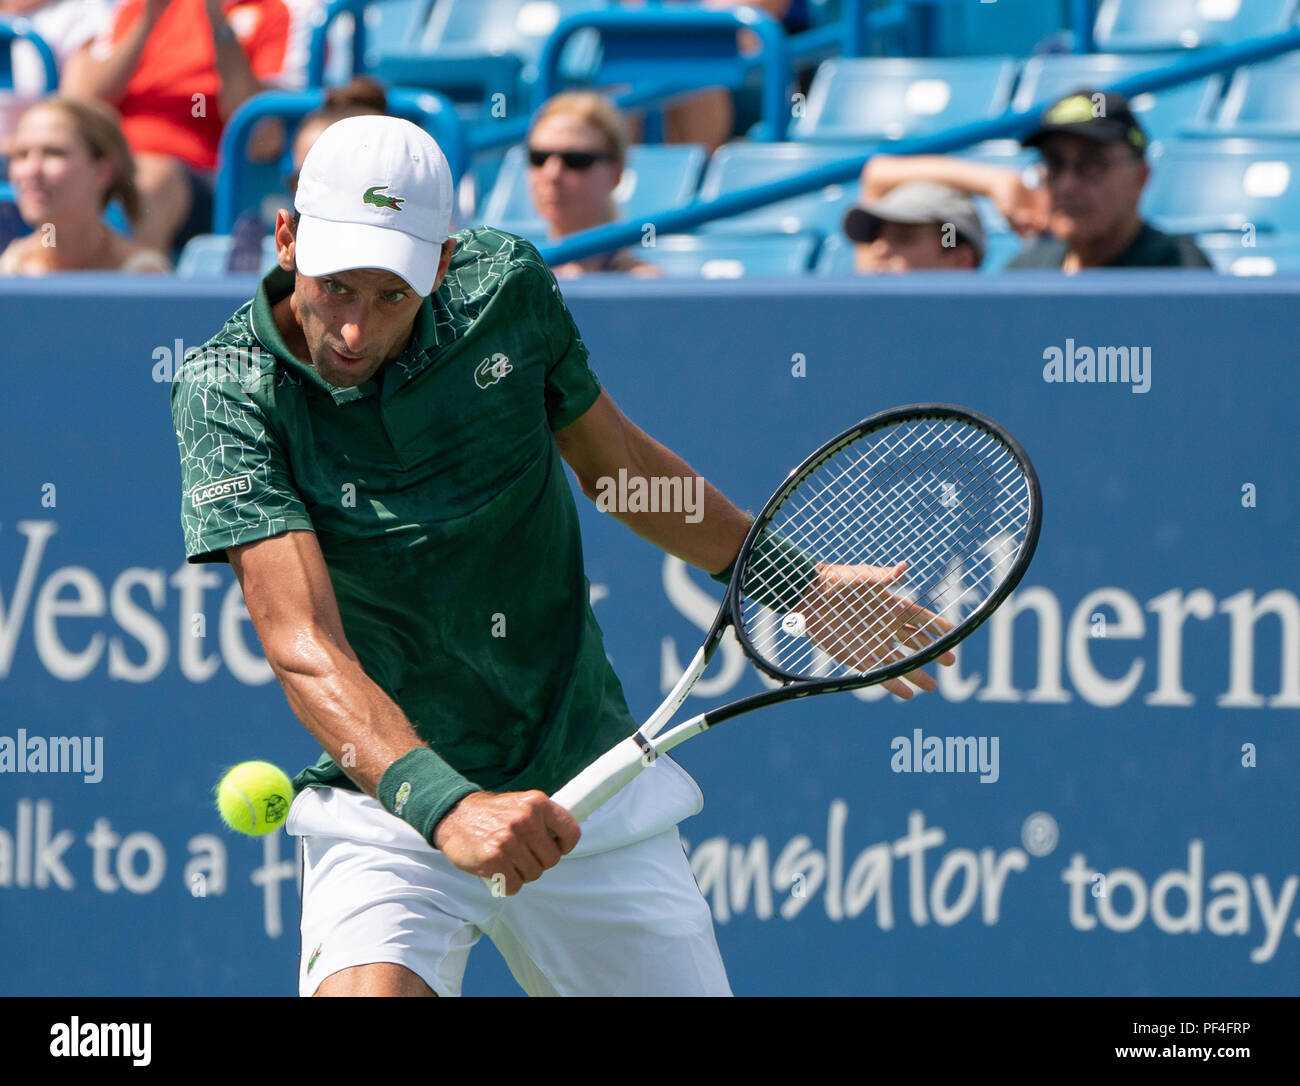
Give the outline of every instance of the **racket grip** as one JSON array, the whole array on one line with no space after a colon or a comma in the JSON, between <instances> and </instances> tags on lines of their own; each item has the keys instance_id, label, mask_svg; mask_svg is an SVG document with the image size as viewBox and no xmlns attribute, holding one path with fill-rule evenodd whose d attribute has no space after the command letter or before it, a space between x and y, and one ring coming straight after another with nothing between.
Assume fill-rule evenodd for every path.
<instances>
[{"instance_id":1,"label":"racket grip","mask_svg":"<svg viewBox=\"0 0 1300 1086\"><path fill-rule=\"evenodd\" d=\"M654 760L656 754L651 749L647 754L636 738L628 738L601 756L551 796L552 801L568 810L580 823L624 787Z\"/></svg>"}]
</instances>

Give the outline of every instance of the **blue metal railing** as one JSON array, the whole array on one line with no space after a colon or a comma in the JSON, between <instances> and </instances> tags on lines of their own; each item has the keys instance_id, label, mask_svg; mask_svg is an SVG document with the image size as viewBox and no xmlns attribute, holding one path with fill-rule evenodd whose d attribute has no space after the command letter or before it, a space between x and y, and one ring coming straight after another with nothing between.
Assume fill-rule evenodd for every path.
<instances>
[{"instance_id":1,"label":"blue metal railing","mask_svg":"<svg viewBox=\"0 0 1300 1086\"><path fill-rule=\"evenodd\" d=\"M799 174L707 200L696 200L683 207L671 208L644 218L653 222L657 235L687 231L707 221L739 214L777 201L809 193L831 185L855 181L871 155L860 152ZM1282 33L1203 51L1169 66L1120 80L1107 89L1130 97L1190 82L1199 78L1277 56L1300 48L1300 26ZM890 154L920 154L947 153L985 140L1020 137L1034 128L1053 99L1045 99L1020 112L1010 111L996 119L959 126L934 135L888 142L885 146ZM541 248L542 256L553 266L636 243L642 237L642 222L612 223L579 233Z\"/></svg>"},{"instance_id":2,"label":"blue metal railing","mask_svg":"<svg viewBox=\"0 0 1300 1086\"><path fill-rule=\"evenodd\" d=\"M784 38L784 57L787 65L837 54L849 56L865 55L876 36L901 33L908 24L907 1L898 0L887 8L868 11L869 0L845 0L841 20ZM366 29L362 11L375 0L332 0L314 13L307 69L307 87L323 86L325 71L325 53L330 25L341 15L352 14L354 27L351 48L352 72L365 72ZM525 139L530 117L485 119L467 133L465 146L471 155L512 145ZM663 82L614 95L612 99L619 110L657 109L691 92L677 84ZM738 59L747 72L769 61L762 53ZM676 17L686 13L675 5L664 5L661 10ZM652 9L660 7L660 0L651 0ZM775 102L766 102L767 108L775 110Z\"/></svg>"},{"instance_id":3,"label":"blue metal railing","mask_svg":"<svg viewBox=\"0 0 1300 1086\"><path fill-rule=\"evenodd\" d=\"M33 28L26 18L0 18L0 88L12 89L12 43L16 40L26 41L34 47L39 55L45 73L45 89L48 94L54 92L58 86L58 69L51 47Z\"/></svg>"}]
</instances>

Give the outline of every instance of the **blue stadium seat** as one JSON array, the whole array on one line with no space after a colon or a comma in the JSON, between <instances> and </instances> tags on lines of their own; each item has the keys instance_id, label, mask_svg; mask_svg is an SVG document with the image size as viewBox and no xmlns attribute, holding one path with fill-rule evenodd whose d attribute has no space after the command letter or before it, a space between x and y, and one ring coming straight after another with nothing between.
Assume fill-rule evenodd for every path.
<instances>
[{"instance_id":1,"label":"blue stadium seat","mask_svg":"<svg viewBox=\"0 0 1300 1086\"><path fill-rule=\"evenodd\" d=\"M1250 222L1261 233L1300 231L1300 142L1225 139L1221 140L1186 140L1166 145L1163 153L1153 157L1153 175L1143 198L1143 213L1163 230L1181 234L1236 230Z\"/></svg>"},{"instance_id":2,"label":"blue stadium seat","mask_svg":"<svg viewBox=\"0 0 1300 1086\"><path fill-rule=\"evenodd\" d=\"M808 270L819 240L816 234L806 232L797 234L738 236L663 235L657 238L656 245L636 248L637 259L656 265L669 277L735 278L759 276L799 276Z\"/></svg>"},{"instance_id":3,"label":"blue stadium seat","mask_svg":"<svg viewBox=\"0 0 1300 1086\"><path fill-rule=\"evenodd\" d=\"M1286 29L1295 19L1298 0L1102 0L1094 27L1095 48L1100 52L1126 52L1199 47L1226 44Z\"/></svg>"},{"instance_id":4,"label":"blue stadium seat","mask_svg":"<svg viewBox=\"0 0 1300 1086\"><path fill-rule=\"evenodd\" d=\"M433 87L457 101L476 101L500 91L515 102L520 81L531 82L543 43L562 19L575 14L610 8L610 0L437 0L430 11L426 0L413 16L412 28L404 44L367 48L367 67L378 77L393 85ZM565 68L581 73L594 61L591 38L574 40L565 56Z\"/></svg>"},{"instance_id":5,"label":"blue stadium seat","mask_svg":"<svg viewBox=\"0 0 1300 1086\"><path fill-rule=\"evenodd\" d=\"M733 142L718 149L711 158L700 186L699 199L706 200L763 183L798 174L833 161L852 156L857 148L834 144ZM699 231L713 233L795 233L809 229L828 235L840 232L845 211L857 201L858 185L856 178L849 182L829 186L821 190L784 200L737 215L701 224Z\"/></svg>"},{"instance_id":6,"label":"blue stadium seat","mask_svg":"<svg viewBox=\"0 0 1300 1086\"><path fill-rule=\"evenodd\" d=\"M1028 109L1036 102L1051 101L1083 88L1101 89L1138 74L1168 65L1181 58L1180 54L1165 54L1088 55L1053 55L1030 58L1025 64L1011 105L1017 111ZM1222 89L1222 77L1213 76L1151 94L1138 95L1130 102L1135 114L1152 139L1163 140L1175 138L1185 126L1202 123L1209 117Z\"/></svg>"},{"instance_id":7,"label":"blue stadium seat","mask_svg":"<svg viewBox=\"0 0 1300 1086\"><path fill-rule=\"evenodd\" d=\"M995 117L1007 110L1016 71L1014 60L1006 57L931 59L871 58L844 58L828 60L819 67L812 82L805 113L792 125L791 138L798 140L851 140L860 142L897 139L934 133L956 125Z\"/></svg>"},{"instance_id":8,"label":"blue stadium seat","mask_svg":"<svg viewBox=\"0 0 1300 1086\"><path fill-rule=\"evenodd\" d=\"M629 148L622 180L613 195L622 219L635 219L689 202L693 199L707 156L703 147L675 143L671 145L636 145ZM531 238L544 234L544 227L533 206L527 182L526 148L520 145L511 148L506 155L492 191L480 210L479 221Z\"/></svg>"},{"instance_id":9,"label":"blue stadium seat","mask_svg":"<svg viewBox=\"0 0 1300 1086\"><path fill-rule=\"evenodd\" d=\"M1205 133L1220 136L1238 136L1258 138L1287 138L1300 136L1300 57L1293 53L1259 64L1237 69L1232 77L1217 116L1197 127Z\"/></svg>"},{"instance_id":10,"label":"blue stadium seat","mask_svg":"<svg viewBox=\"0 0 1300 1086\"><path fill-rule=\"evenodd\" d=\"M1204 234L1197 236L1196 242L1219 272L1240 276L1264 276L1300 273L1300 234L1250 234L1239 232Z\"/></svg>"},{"instance_id":11,"label":"blue stadium seat","mask_svg":"<svg viewBox=\"0 0 1300 1086\"><path fill-rule=\"evenodd\" d=\"M218 278L226 276L233 240L230 235L198 235L187 243L181 253L176 266L176 275L183 278ZM269 236L263 242L263 263L260 274L264 274L276 265L276 251L273 237Z\"/></svg>"},{"instance_id":12,"label":"blue stadium seat","mask_svg":"<svg viewBox=\"0 0 1300 1086\"><path fill-rule=\"evenodd\" d=\"M816 276L826 278L841 278L855 275L853 243L842 233L827 235L818 253L814 269Z\"/></svg>"},{"instance_id":13,"label":"blue stadium seat","mask_svg":"<svg viewBox=\"0 0 1300 1086\"><path fill-rule=\"evenodd\" d=\"M928 42L922 41L921 53L938 56L1029 55L1046 42L1067 40L1062 29L1064 6L1056 0L997 0L993 3L967 2L934 2L913 4L914 16L919 15L929 24Z\"/></svg>"}]
</instances>

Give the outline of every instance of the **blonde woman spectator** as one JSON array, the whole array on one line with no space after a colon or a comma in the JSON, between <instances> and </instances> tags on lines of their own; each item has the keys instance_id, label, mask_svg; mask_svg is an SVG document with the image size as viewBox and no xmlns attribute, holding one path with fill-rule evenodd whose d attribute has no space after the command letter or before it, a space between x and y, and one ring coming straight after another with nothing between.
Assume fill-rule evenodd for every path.
<instances>
[{"instance_id":1,"label":"blonde woman spectator","mask_svg":"<svg viewBox=\"0 0 1300 1086\"><path fill-rule=\"evenodd\" d=\"M600 94L572 91L555 96L543 105L534 118L527 138L529 186L535 207L547 225L547 238L553 241L618 219L613 194L622 177L626 158L627 139L622 119L616 109ZM559 265L552 270L557 277L569 278L592 272L613 271L654 276L660 270L639 260L625 249Z\"/></svg>"},{"instance_id":2,"label":"blonde woman spectator","mask_svg":"<svg viewBox=\"0 0 1300 1086\"><path fill-rule=\"evenodd\" d=\"M0 274L37 275L55 271L114 270L133 272L166 272L171 268L163 255L117 233L102 221L103 212L113 199L120 199L129 221L137 222L141 211L131 155L113 112L100 103L53 96L24 112L15 131L9 171L19 212L34 233L13 241L0 256Z\"/></svg>"},{"instance_id":3,"label":"blonde woman spectator","mask_svg":"<svg viewBox=\"0 0 1300 1086\"><path fill-rule=\"evenodd\" d=\"M135 157L143 215L139 230L141 239L159 250L180 249L189 238L211 230L214 177L221 134L227 120L244 101L270 86L282 70L290 33L290 13L283 0L123 0L113 9L112 20L94 42L81 47L68 58L61 75L62 93L102 100L120 111L123 131ZM251 135L248 158L265 162L281 153L283 128L269 117Z\"/></svg>"}]
</instances>

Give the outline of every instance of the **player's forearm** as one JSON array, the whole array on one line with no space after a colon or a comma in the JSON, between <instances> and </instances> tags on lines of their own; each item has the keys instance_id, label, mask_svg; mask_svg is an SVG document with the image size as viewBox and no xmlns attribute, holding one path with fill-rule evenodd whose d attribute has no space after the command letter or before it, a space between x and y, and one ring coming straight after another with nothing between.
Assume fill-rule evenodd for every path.
<instances>
[{"instance_id":1,"label":"player's forearm","mask_svg":"<svg viewBox=\"0 0 1300 1086\"><path fill-rule=\"evenodd\" d=\"M293 711L338 766L368 795L375 796L379 780L392 762L416 747L425 745L398 706L368 677L355 660L310 642L291 653L268 658Z\"/></svg>"},{"instance_id":2,"label":"player's forearm","mask_svg":"<svg viewBox=\"0 0 1300 1086\"><path fill-rule=\"evenodd\" d=\"M698 474L679 456L638 430L628 443L626 474L602 477L590 491L584 481L584 492L641 537L686 562L712 574L724 570L736 556L750 526L751 517L728 501L719 490Z\"/></svg>"},{"instance_id":3,"label":"player's forearm","mask_svg":"<svg viewBox=\"0 0 1300 1086\"><path fill-rule=\"evenodd\" d=\"M898 156L877 153L866 163L861 176L862 197L868 200L878 200L898 185L912 181L926 181L946 185L972 195L990 196L999 180L1014 172L1002 167L940 155Z\"/></svg>"},{"instance_id":4,"label":"player's forearm","mask_svg":"<svg viewBox=\"0 0 1300 1086\"><path fill-rule=\"evenodd\" d=\"M432 833L441 817L463 797L479 788L446 763L420 738L404 713L365 672L354 656L325 641L304 636L290 651L267 655L295 713L338 766L366 793L415 826L432 844ZM417 800L411 803L397 791L404 782L420 793Z\"/></svg>"}]
</instances>

